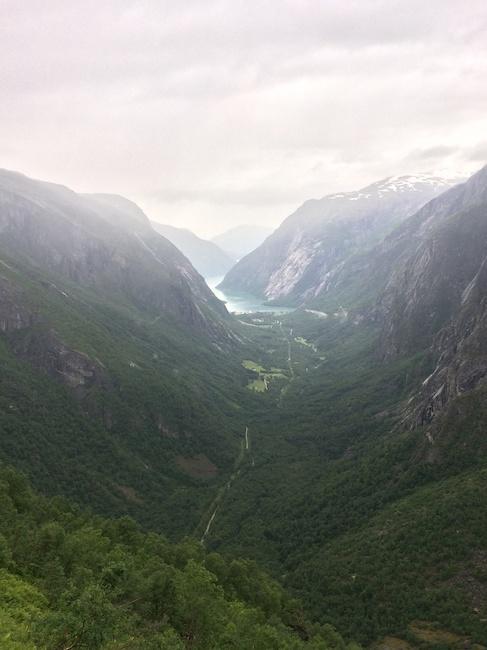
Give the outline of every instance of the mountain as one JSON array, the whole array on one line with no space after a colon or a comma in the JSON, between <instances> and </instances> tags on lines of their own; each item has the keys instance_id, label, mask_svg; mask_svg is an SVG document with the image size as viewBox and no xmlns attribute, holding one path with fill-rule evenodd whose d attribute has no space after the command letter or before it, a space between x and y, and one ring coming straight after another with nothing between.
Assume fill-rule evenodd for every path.
<instances>
[{"instance_id":1,"label":"mountain","mask_svg":"<svg viewBox=\"0 0 487 650\"><path fill-rule=\"evenodd\" d=\"M281 368L288 380L264 393L266 413L251 422L255 467L241 479L239 491L214 524L208 543L216 549L255 557L274 570L322 623L329 623L369 647L456 647L487 642L487 594L485 590L487 531L486 479L487 317L487 171L485 167L464 183L452 187L425 204L372 247L355 252L331 273L322 299L327 312L307 308L285 315L248 320L256 343L261 341L259 367Z\"/></svg>"},{"instance_id":2,"label":"mountain","mask_svg":"<svg viewBox=\"0 0 487 650\"><path fill-rule=\"evenodd\" d=\"M233 258L238 260L246 255L262 244L262 243L273 231L273 229L255 225L241 225L224 232L212 238L212 241Z\"/></svg>"},{"instance_id":3,"label":"mountain","mask_svg":"<svg viewBox=\"0 0 487 650\"><path fill-rule=\"evenodd\" d=\"M431 422L436 414L457 398L481 386L487 374L487 350L486 346L487 318L485 307L487 294L487 165L464 183L455 187L429 203L388 238L373 254L375 268L388 279L377 299L374 316L381 324L381 349L385 355L397 355L425 349L430 351L435 364L433 371L424 381L420 392L421 398L410 408L421 425Z\"/></svg>"},{"instance_id":4,"label":"mountain","mask_svg":"<svg viewBox=\"0 0 487 650\"><path fill-rule=\"evenodd\" d=\"M61 493L110 515L128 512L151 527L176 536L180 525L188 534L195 527L237 456L245 421L235 401L250 399L242 388L244 371L234 353L239 340L223 303L215 297L181 251L152 229L146 216L132 201L113 195L81 195L59 185L33 180L15 172L1 171L0 176L0 376L0 457L27 472L36 487L50 494ZM179 519L174 514L189 507L189 513Z\"/></svg>"},{"instance_id":5,"label":"mountain","mask_svg":"<svg viewBox=\"0 0 487 650\"><path fill-rule=\"evenodd\" d=\"M434 176L418 175L393 177L377 182L359 191L329 195L320 200L308 200L294 213L258 248L238 262L226 276L220 286L223 290L235 293L246 292L273 301L293 305L316 301L326 289L329 278L348 258L359 251L371 248L404 219L414 213L417 209L452 185L452 181Z\"/></svg>"},{"instance_id":6,"label":"mountain","mask_svg":"<svg viewBox=\"0 0 487 650\"><path fill-rule=\"evenodd\" d=\"M487 545L487 383L487 167L467 181L433 197L407 218L397 216L413 181L380 190L397 209L395 228L373 226L360 246L359 226L347 229L356 238L339 246L347 252L314 299L292 313L229 316L182 254L147 225L147 218L133 202L109 195L82 195L3 172L0 200L0 458L27 473L38 491L65 496L104 515L130 514L145 528L182 541L174 546L154 533L145 534L131 520L108 521L56 500L33 497L16 473L0 471L0 582L7 595L0 603L0 626L18 647L36 646L43 639L88 645L76 636L95 629L108 636L105 647L177 647L182 644L205 647L346 647L338 633L372 648L481 648L487 645L486 549ZM266 577L257 566L265 567L287 590ZM350 221L363 224L362 207Z\"/></svg>"},{"instance_id":7,"label":"mountain","mask_svg":"<svg viewBox=\"0 0 487 650\"><path fill-rule=\"evenodd\" d=\"M161 224L152 220L151 224L154 230L170 241L189 259L196 270L205 278L212 278L224 276L228 270L232 267L235 262L235 258L225 252L213 242L202 239L197 236L189 230Z\"/></svg>"},{"instance_id":8,"label":"mountain","mask_svg":"<svg viewBox=\"0 0 487 650\"><path fill-rule=\"evenodd\" d=\"M431 422L435 413L457 396L476 388L486 373L486 360L484 356L484 324L483 303L486 294L487 234L487 166L465 182L455 186L429 202L373 248L349 258L329 276L326 289L329 304L339 305L353 317L366 318L380 326L380 354L385 358L427 351L435 361L435 369L422 386L423 401L420 408L414 400L412 409L419 423Z\"/></svg>"},{"instance_id":9,"label":"mountain","mask_svg":"<svg viewBox=\"0 0 487 650\"><path fill-rule=\"evenodd\" d=\"M64 187L29 179L19 174L0 171L1 222L0 245L17 258L86 287L118 293L137 307L148 312L162 310L191 326L197 326L208 332L217 327L218 319L227 317L225 307L207 288L204 282L183 255L168 241L155 233L144 213L128 200L108 195L81 196Z\"/></svg>"}]
</instances>

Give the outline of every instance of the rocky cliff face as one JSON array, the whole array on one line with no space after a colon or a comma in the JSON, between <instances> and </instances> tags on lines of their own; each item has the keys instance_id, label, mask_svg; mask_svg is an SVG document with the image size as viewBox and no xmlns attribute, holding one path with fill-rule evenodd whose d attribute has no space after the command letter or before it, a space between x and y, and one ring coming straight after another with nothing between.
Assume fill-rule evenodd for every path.
<instances>
[{"instance_id":1,"label":"rocky cliff face","mask_svg":"<svg viewBox=\"0 0 487 650\"><path fill-rule=\"evenodd\" d=\"M427 425L456 398L472 391L483 385L487 374L487 166L466 182L451 189L430 202L404 223L369 254L357 261L360 274L367 268L369 278L384 277L383 286L374 305L367 308L368 317L375 319L381 328L380 352L384 358L423 351L433 355L435 369L411 400L405 411L405 420L409 426Z\"/></svg>"},{"instance_id":2,"label":"rocky cliff face","mask_svg":"<svg viewBox=\"0 0 487 650\"><path fill-rule=\"evenodd\" d=\"M82 399L93 385L109 385L101 363L92 359L84 353L70 348L53 329L46 327L42 317L29 302L28 298L19 286L9 279L0 275L0 330L6 337L11 351L19 358L30 363L35 367L46 372L52 377L72 389L77 398Z\"/></svg>"},{"instance_id":3,"label":"rocky cliff face","mask_svg":"<svg viewBox=\"0 0 487 650\"><path fill-rule=\"evenodd\" d=\"M487 252L487 168L483 168L467 182L452 189L428 204L387 238L372 254L377 272L381 270L386 282L377 302L376 313L383 326L383 350L386 355L423 349L431 344L433 337L457 315L480 270Z\"/></svg>"},{"instance_id":4,"label":"rocky cliff face","mask_svg":"<svg viewBox=\"0 0 487 650\"><path fill-rule=\"evenodd\" d=\"M422 175L418 176L392 177L373 184L357 192L330 195L320 200L308 201L292 215L256 250L244 258L228 273L221 285L222 289L233 292L247 292L275 301L297 305L311 303L328 291L331 279L347 260L359 252L369 249L407 217L413 214L417 209L452 185L452 181L440 178Z\"/></svg>"},{"instance_id":5,"label":"rocky cliff face","mask_svg":"<svg viewBox=\"0 0 487 650\"><path fill-rule=\"evenodd\" d=\"M10 339L11 349L18 358L28 362L36 368L46 372L54 379L63 383L71 390L78 399L83 399L91 388L95 386L109 387L109 382L101 362L91 359L87 354L73 349L64 343L56 332L51 329L43 331L28 332L25 336L15 336Z\"/></svg>"}]
</instances>

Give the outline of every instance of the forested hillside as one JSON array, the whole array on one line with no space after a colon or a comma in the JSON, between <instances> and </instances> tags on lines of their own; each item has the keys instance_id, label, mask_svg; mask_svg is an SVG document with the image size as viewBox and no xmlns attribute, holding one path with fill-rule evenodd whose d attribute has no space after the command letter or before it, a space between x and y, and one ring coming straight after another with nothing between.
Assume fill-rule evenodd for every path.
<instances>
[{"instance_id":1,"label":"forested hillside","mask_svg":"<svg viewBox=\"0 0 487 650\"><path fill-rule=\"evenodd\" d=\"M246 422L243 405L252 398L245 389L245 375L236 352L239 342L223 303L216 299L186 258L169 242L153 231L144 213L132 202L110 195L82 196L60 186L39 182L11 172L0 173L0 365L0 457L28 473L36 487L50 494L63 494L107 514L129 513L147 526L173 536L191 533L233 466L240 449Z\"/></svg>"},{"instance_id":2,"label":"forested hillside","mask_svg":"<svg viewBox=\"0 0 487 650\"><path fill-rule=\"evenodd\" d=\"M106 520L78 510L59 498L50 501L33 494L23 477L9 469L0 468L0 647L4 650L48 650L78 648L93 650L175 650L187 648L198 650L243 649L274 650L345 650L348 646L330 626L310 625L298 602L290 597L252 561L226 558L216 553L207 554L197 542L189 540L173 545L157 534L145 534L131 519Z\"/></svg>"},{"instance_id":3,"label":"forested hillside","mask_svg":"<svg viewBox=\"0 0 487 650\"><path fill-rule=\"evenodd\" d=\"M484 500L487 458L483 432L485 391L470 394L458 401L435 422L434 448L426 437L428 430L404 426L402 419L409 400L431 371L432 360L427 353L384 362L378 354L379 332L332 318L325 323L318 316L304 313L288 316L256 335L256 340L272 341L274 362L286 355L290 339L293 373L277 392L271 387L261 395L262 410L251 423L253 465L246 467L237 490L231 491L215 520L206 544L212 549L253 557L276 573L320 621L334 624L345 634L367 645L390 635L417 644L421 642L410 630L419 619L429 629L442 630L453 646L463 638L486 644L487 638L484 569L487 523L487 506ZM264 351L258 362L265 364Z\"/></svg>"},{"instance_id":4,"label":"forested hillside","mask_svg":"<svg viewBox=\"0 0 487 650\"><path fill-rule=\"evenodd\" d=\"M21 521L21 533L5 518L5 588L24 593L29 615L6 612L14 640L41 648L92 647L187 647L284 648L344 646L329 625L347 639L367 645L436 648L487 643L485 573L487 538L485 411L485 336L486 170L429 203L368 252L352 256L336 275L323 305L284 314L229 315L184 257L153 230L135 204L107 194L83 197L7 174L1 234L0 451L3 460L25 471L41 493L64 496L103 515L130 515L143 527L179 542L174 547L130 523L101 520L65 505L34 497L15 474L5 473L11 502L20 494L11 522ZM133 540L122 554L131 571L117 569L115 582L127 574L128 586L107 587L98 580L119 556L119 528ZM150 586L163 558L174 581ZM304 606L302 611L257 567L264 567ZM193 616L189 601L200 589L212 595ZM226 582L233 568L248 586L245 594ZM261 591L279 594L277 610L255 598ZM100 609L104 620L85 626L78 615ZM152 587L168 608L152 613ZM83 555L78 535L102 556ZM38 533L55 522L65 532ZM22 550L32 537L35 549ZM59 641L50 647L46 634ZM95 640L78 641L93 632Z\"/></svg>"}]
</instances>

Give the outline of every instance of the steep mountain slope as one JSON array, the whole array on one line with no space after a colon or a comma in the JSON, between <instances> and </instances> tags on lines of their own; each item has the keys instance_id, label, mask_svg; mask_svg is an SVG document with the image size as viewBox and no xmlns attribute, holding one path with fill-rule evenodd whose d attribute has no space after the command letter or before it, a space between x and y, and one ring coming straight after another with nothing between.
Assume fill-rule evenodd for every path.
<instances>
[{"instance_id":1,"label":"steep mountain slope","mask_svg":"<svg viewBox=\"0 0 487 650\"><path fill-rule=\"evenodd\" d=\"M84 286L104 291L118 292L137 307L146 310L164 310L172 313L189 325L198 326L207 331L227 314L224 305L217 300L181 253L171 244L153 231L146 216L126 199L80 196L64 187L32 180L15 173L0 172L0 245L18 258Z\"/></svg>"},{"instance_id":2,"label":"steep mountain slope","mask_svg":"<svg viewBox=\"0 0 487 650\"><path fill-rule=\"evenodd\" d=\"M431 341L431 337L457 312L463 301L467 300L475 284L486 255L487 231L487 168L484 168L465 183L454 188L428 204L390 236L373 254L377 266L386 271L381 260L395 260L387 275L387 282L380 296L378 310L385 321L384 330L385 343L390 344L395 351L406 350L423 346Z\"/></svg>"},{"instance_id":3,"label":"steep mountain slope","mask_svg":"<svg viewBox=\"0 0 487 650\"><path fill-rule=\"evenodd\" d=\"M250 225L241 225L224 232L214 237L212 241L234 258L238 260L246 255L262 244L262 243L273 231L273 229L261 226L248 224Z\"/></svg>"},{"instance_id":4,"label":"steep mountain slope","mask_svg":"<svg viewBox=\"0 0 487 650\"><path fill-rule=\"evenodd\" d=\"M235 262L235 258L226 253L218 246L213 242L202 239L197 236L189 230L162 224L152 221L151 224L154 230L170 241L187 257L198 272L205 278L217 278L223 276L232 267Z\"/></svg>"},{"instance_id":5,"label":"steep mountain slope","mask_svg":"<svg viewBox=\"0 0 487 650\"><path fill-rule=\"evenodd\" d=\"M129 200L111 196L81 196L61 186L34 181L14 172L0 173L0 419L1 425L0 456L27 471L37 486L50 493L61 492L107 513L129 512L148 525L172 533L191 532L237 454L245 422L236 400L252 398L243 392L244 372L234 354L237 339L224 305L216 299L189 261L169 242L153 231L145 215ZM190 507L185 516L175 516Z\"/></svg>"},{"instance_id":6,"label":"steep mountain slope","mask_svg":"<svg viewBox=\"0 0 487 650\"><path fill-rule=\"evenodd\" d=\"M393 256L396 260L377 304L375 315L382 324L381 348L384 354L390 355L428 348L435 362L435 367L431 375L424 381L419 397L409 409L414 422L429 423L436 413L457 397L469 392L481 385L487 373L486 340L487 323L485 307L487 298L487 166L465 183L451 190L427 205L385 242L375 257L375 264L380 265L381 259Z\"/></svg>"},{"instance_id":7,"label":"steep mountain slope","mask_svg":"<svg viewBox=\"0 0 487 650\"><path fill-rule=\"evenodd\" d=\"M278 228L259 248L243 259L229 272L220 286L225 290L234 292L243 291L266 298L271 301L297 305L316 300L326 289L329 278L348 258L359 251L368 249L379 241L398 224L416 211L419 207L451 186L452 182L442 178L420 175L414 176L392 177L373 184L357 192L330 195L320 200L307 201Z\"/></svg>"},{"instance_id":8,"label":"steep mountain slope","mask_svg":"<svg viewBox=\"0 0 487 650\"><path fill-rule=\"evenodd\" d=\"M487 166L471 177L467 182L457 185L431 201L403 223L373 249L351 257L330 275L321 304L331 306L339 304L351 312L351 318L365 318L375 322L381 329L379 351L385 357L428 351L435 363L435 370L422 385L420 402L413 400L409 412L415 422L429 422L440 408L456 396L473 389L485 376L484 327L484 303L487 289L486 278L487 236Z\"/></svg>"}]
</instances>

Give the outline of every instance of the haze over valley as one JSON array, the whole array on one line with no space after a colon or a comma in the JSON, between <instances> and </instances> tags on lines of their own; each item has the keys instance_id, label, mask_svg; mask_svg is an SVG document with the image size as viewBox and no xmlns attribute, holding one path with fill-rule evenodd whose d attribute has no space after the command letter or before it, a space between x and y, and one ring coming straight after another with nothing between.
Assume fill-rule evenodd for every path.
<instances>
[{"instance_id":1,"label":"haze over valley","mask_svg":"<svg viewBox=\"0 0 487 650\"><path fill-rule=\"evenodd\" d=\"M0 650L484 650L487 646L487 97L487 8L482 1L307 3L150 2L28 2L0 5L1 103L0 200Z\"/></svg>"}]
</instances>

